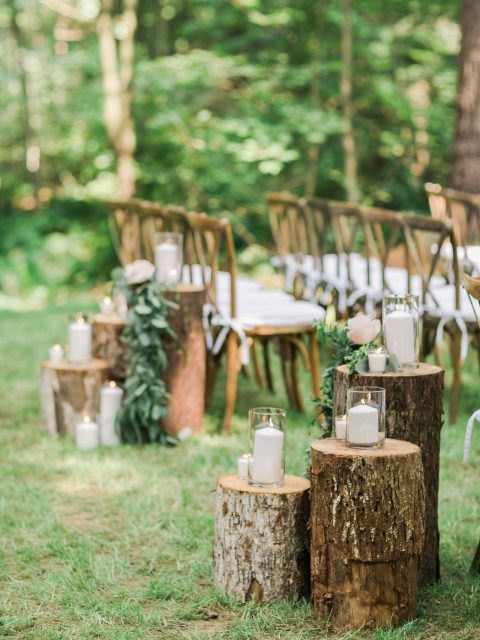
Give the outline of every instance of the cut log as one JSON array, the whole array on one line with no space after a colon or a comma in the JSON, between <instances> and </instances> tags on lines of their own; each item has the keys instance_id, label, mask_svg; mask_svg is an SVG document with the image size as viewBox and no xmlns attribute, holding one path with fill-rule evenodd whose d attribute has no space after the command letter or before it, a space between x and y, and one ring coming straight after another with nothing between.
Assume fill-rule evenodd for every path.
<instances>
[{"instance_id":1,"label":"cut log","mask_svg":"<svg viewBox=\"0 0 480 640\"><path fill-rule=\"evenodd\" d=\"M162 421L165 430L172 435L178 434L182 429L189 428L194 433L201 431L205 405L206 363L206 348L203 324L203 309L206 299L206 288L189 285L179 285L165 292L165 297L178 305L177 309L172 312L169 323L176 335L176 340L167 342L164 346L167 353L168 364L163 375L170 397L168 417Z\"/></svg>"},{"instance_id":2,"label":"cut log","mask_svg":"<svg viewBox=\"0 0 480 640\"><path fill-rule=\"evenodd\" d=\"M243 602L253 599L262 602L272 602L309 596L310 590L308 519L309 521L309 481L303 478L286 475L284 487L271 489L262 489L251 486L235 474L219 477L216 498L216 522L214 552L214 574L216 586Z\"/></svg>"},{"instance_id":3,"label":"cut log","mask_svg":"<svg viewBox=\"0 0 480 640\"><path fill-rule=\"evenodd\" d=\"M71 364L66 361L58 364L53 364L48 361L42 363L41 399L44 428L52 435L63 434L74 435L76 423L80 421L85 414L95 418L99 411L100 395L101 388L108 375L108 364L105 360L93 359L89 364L83 365Z\"/></svg>"},{"instance_id":4,"label":"cut log","mask_svg":"<svg viewBox=\"0 0 480 640\"><path fill-rule=\"evenodd\" d=\"M423 546L424 532L424 488L420 450L416 445L403 441L386 439L383 449L354 449L337 440L327 438L312 445L311 472L312 594L315 613L340 629L400 625L415 617L417 592L417 562Z\"/></svg>"},{"instance_id":5,"label":"cut log","mask_svg":"<svg viewBox=\"0 0 480 640\"><path fill-rule=\"evenodd\" d=\"M334 374L334 407L345 398L348 387L369 386L378 386L386 389L386 437L412 441L420 447L424 471L426 496L426 520L425 545L419 565L419 584L423 585L437 581L440 576L438 514L439 464L440 452L440 434L443 422L444 370L437 366L421 363L417 369L394 373L390 372L382 374L355 374L349 377L347 366L336 367Z\"/></svg>"},{"instance_id":6,"label":"cut log","mask_svg":"<svg viewBox=\"0 0 480 640\"><path fill-rule=\"evenodd\" d=\"M92 353L93 357L107 361L109 368L109 378L119 383L123 382L126 376L125 346L122 340L122 336L125 328L125 322L117 316L106 316L98 314L94 316L92 323Z\"/></svg>"}]
</instances>

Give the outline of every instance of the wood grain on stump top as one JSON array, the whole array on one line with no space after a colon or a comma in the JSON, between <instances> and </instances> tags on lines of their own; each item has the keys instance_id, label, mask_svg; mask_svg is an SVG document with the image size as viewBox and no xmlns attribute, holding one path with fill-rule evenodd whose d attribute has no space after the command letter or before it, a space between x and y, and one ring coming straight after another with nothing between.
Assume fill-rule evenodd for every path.
<instances>
[{"instance_id":1,"label":"wood grain on stump top","mask_svg":"<svg viewBox=\"0 0 480 640\"><path fill-rule=\"evenodd\" d=\"M365 377L369 376L374 377L385 377L389 378L398 377L412 377L423 376L441 373L443 370L441 367L421 362L417 368L399 371L395 372L391 371L387 371L383 373L373 372L367 372L359 374L361 377ZM343 374L348 375L348 369L347 365L341 365L336 368Z\"/></svg>"},{"instance_id":2,"label":"wood grain on stump top","mask_svg":"<svg viewBox=\"0 0 480 640\"><path fill-rule=\"evenodd\" d=\"M108 369L108 364L105 360L99 359L91 359L90 362L83 364L71 363L65 360L59 363L53 363L47 360L42 362L42 368L57 371L73 372L78 371L78 372L93 371L99 371Z\"/></svg>"},{"instance_id":3,"label":"wood grain on stump top","mask_svg":"<svg viewBox=\"0 0 480 640\"><path fill-rule=\"evenodd\" d=\"M332 438L320 440L312 444L312 449L324 454L328 454L343 457L374 457L374 458L395 456L410 455L416 452L420 452L419 446L406 441L386 438L383 447L378 447L362 448L349 446L343 441Z\"/></svg>"},{"instance_id":4,"label":"wood grain on stump top","mask_svg":"<svg viewBox=\"0 0 480 640\"><path fill-rule=\"evenodd\" d=\"M261 494L272 494L281 495L299 493L306 491L310 488L310 481L302 477L290 475L285 475L284 481L284 485L280 487L269 488L257 487L250 485L247 480L241 480L237 474L219 476L218 485L225 489L242 493Z\"/></svg>"},{"instance_id":5,"label":"wood grain on stump top","mask_svg":"<svg viewBox=\"0 0 480 640\"><path fill-rule=\"evenodd\" d=\"M119 316L115 314L109 315L105 315L98 313L93 316L92 323L109 324L121 327L125 326L126 322Z\"/></svg>"}]
</instances>

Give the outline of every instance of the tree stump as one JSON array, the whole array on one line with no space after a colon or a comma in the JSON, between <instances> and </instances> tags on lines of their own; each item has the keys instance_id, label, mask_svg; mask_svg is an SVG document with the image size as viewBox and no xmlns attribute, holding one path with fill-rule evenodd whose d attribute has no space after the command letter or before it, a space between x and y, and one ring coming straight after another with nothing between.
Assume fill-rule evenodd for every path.
<instances>
[{"instance_id":1,"label":"tree stump","mask_svg":"<svg viewBox=\"0 0 480 640\"><path fill-rule=\"evenodd\" d=\"M175 435L185 428L190 428L194 434L201 431L205 405L206 363L206 348L203 324L203 309L206 299L205 288L192 285L182 284L165 292L165 297L179 306L171 313L170 324L177 338L164 344L167 353L168 363L163 377L170 395L169 414L163 421L163 426L168 433Z\"/></svg>"},{"instance_id":2,"label":"tree stump","mask_svg":"<svg viewBox=\"0 0 480 640\"><path fill-rule=\"evenodd\" d=\"M92 354L94 358L98 358L107 361L109 368L109 377L119 383L123 382L126 376L125 346L122 340L123 333L125 328L125 322L119 317L114 315L108 316L98 314L94 316L92 323Z\"/></svg>"},{"instance_id":3,"label":"tree stump","mask_svg":"<svg viewBox=\"0 0 480 640\"><path fill-rule=\"evenodd\" d=\"M262 489L250 486L246 480L240 480L236 474L219 477L216 496L216 524L214 550L214 576L216 586L243 602L253 599L262 602L272 602L308 596L310 591L308 521L309 519L309 481L303 478L286 475L284 487L271 489Z\"/></svg>"},{"instance_id":4,"label":"tree stump","mask_svg":"<svg viewBox=\"0 0 480 640\"><path fill-rule=\"evenodd\" d=\"M344 398L348 387L369 386L379 386L386 389L386 436L412 442L420 446L423 465L426 496L426 521L425 544L419 565L419 585L436 582L440 576L439 551L438 506L440 435L443 419L444 370L439 367L421 362L417 369L399 372L353 374L349 379L347 366L336 367L334 374L334 407Z\"/></svg>"},{"instance_id":5,"label":"tree stump","mask_svg":"<svg viewBox=\"0 0 480 640\"><path fill-rule=\"evenodd\" d=\"M341 629L398 625L414 618L416 614L417 576L417 565L424 538L424 488L420 450L416 445L398 440L386 439L384 448L375 449L354 449L337 440L327 438L312 445L311 476L312 590L314 610L321 618L328 618L333 625Z\"/></svg>"},{"instance_id":6,"label":"tree stump","mask_svg":"<svg viewBox=\"0 0 480 640\"><path fill-rule=\"evenodd\" d=\"M66 361L58 364L53 364L48 361L42 363L41 399L44 427L51 435L63 434L74 435L76 423L86 414L94 418L99 411L100 395L100 390L108 374L108 364L105 360L93 359L90 363L83 365L71 364Z\"/></svg>"}]
</instances>

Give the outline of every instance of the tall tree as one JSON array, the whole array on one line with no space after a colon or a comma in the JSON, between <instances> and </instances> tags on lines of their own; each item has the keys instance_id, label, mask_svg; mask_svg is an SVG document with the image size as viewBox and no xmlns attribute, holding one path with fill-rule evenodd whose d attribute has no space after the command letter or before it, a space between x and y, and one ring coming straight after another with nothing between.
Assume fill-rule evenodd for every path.
<instances>
[{"instance_id":1,"label":"tall tree","mask_svg":"<svg viewBox=\"0 0 480 640\"><path fill-rule=\"evenodd\" d=\"M462 0L460 17L462 37L459 62L457 110L456 128L453 147L453 165L451 177L451 183L453 187L468 192L476 193L480 192L480 2L476 0Z\"/></svg>"}]
</instances>

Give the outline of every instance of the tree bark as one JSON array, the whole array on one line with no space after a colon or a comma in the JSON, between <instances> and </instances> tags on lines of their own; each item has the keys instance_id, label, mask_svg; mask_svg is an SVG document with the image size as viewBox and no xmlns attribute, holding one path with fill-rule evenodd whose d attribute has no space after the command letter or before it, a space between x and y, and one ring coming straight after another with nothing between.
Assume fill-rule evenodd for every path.
<instances>
[{"instance_id":1,"label":"tree bark","mask_svg":"<svg viewBox=\"0 0 480 640\"><path fill-rule=\"evenodd\" d=\"M206 363L206 348L203 324L203 307L206 301L206 288L189 285L179 285L165 293L166 298L175 302L179 306L170 316L170 324L177 337L173 342L164 344L169 362L163 375L170 397L168 417L163 420L163 426L168 433L175 435L185 428L189 428L195 433L201 432L205 405Z\"/></svg>"},{"instance_id":2,"label":"tree bark","mask_svg":"<svg viewBox=\"0 0 480 640\"><path fill-rule=\"evenodd\" d=\"M125 328L125 322L116 316L108 317L98 314L94 316L92 323L92 354L94 358L102 359L108 362L110 379L114 380L118 383L122 383L126 376L125 346L122 340L123 333Z\"/></svg>"},{"instance_id":3,"label":"tree bark","mask_svg":"<svg viewBox=\"0 0 480 640\"><path fill-rule=\"evenodd\" d=\"M391 372L383 374L353 374L349 379L347 366L336 367L334 374L334 406L343 406L348 387L377 386L386 388L386 437L412 441L420 447L425 475L426 505L426 519L425 546L419 562L419 583L423 585L437 581L440 576L439 550L438 509L440 439L443 417L444 371L440 367L421 363L417 369L395 373Z\"/></svg>"},{"instance_id":4,"label":"tree bark","mask_svg":"<svg viewBox=\"0 0 480 640\"><path fill-rule=\"evenodd\" d=\"M340 85L341 100L344 125L342 140L344 155L345 186L348 200L352 202L358 202L360 197L358 182L357 156L353 124L352 83L353 49L352 22L351 20L352 14L351 0L342 0L341 8L343 20L342 25L342 38L341 42L342 58Z\"/></svg>"},{"instance_id":5,"label":"tree bark","mask_svg":"<svg viewBox=\"0 0 480 640\"><path fill-rule=\"evenodd\" d=\"M462 38L458 66L458 89L456 127L453 148L453 165L451 177L451 185L458 190L474 193L480 192L480 3L476 0L462 0L460 16Z\"/></svg>"},{"instance_id":6,"label":"tree bark","mask_svg":"<svg viewBox=\"0 0 480 640\"><path fill-rule=\"evenodd\" d=\"M65 362L58 364L53 364L48 361L42 362L41 398L44 428L52 435L63 434L74 436L76 423L80 421L84 415L89 415L95 419L99 409L101 387L107 376L108 364L102 360L95 359L86 365L75 365Z\"/></svg>"},{"instance_id":7,"label":"tree bark","mask_svg":"<svg viewBox=\"0 0 480 640\"><path fill-rule=\"evenodd\" d=\"M263 602L272 602L308 596L310 590L308 521L309 517L309 481L303 478L286 475L284 487L273 489L261 489L251 486L236 475L221 476L217 483L216 506L216 522L214 552L214 574L215 584L231 596L244 602L252 599Z\"/></svg>"},{"instance_id":8,"label":"tree bark","mask_svg":"<svg viewBox=\"0 0 480 640\"><path fill-rule=\"evenodd\" d=\"M314 610L321 618L327 618L336 627L342 629L398 625L414 618L416 614L417 580L417 561L423 545L424 525L424 492L421 461L419 448L411 443L387 439L382 449L352 449L343 442L331 439L319 441L313 445L311 462L312 590Z\"/></svg>"}]
</instances>

